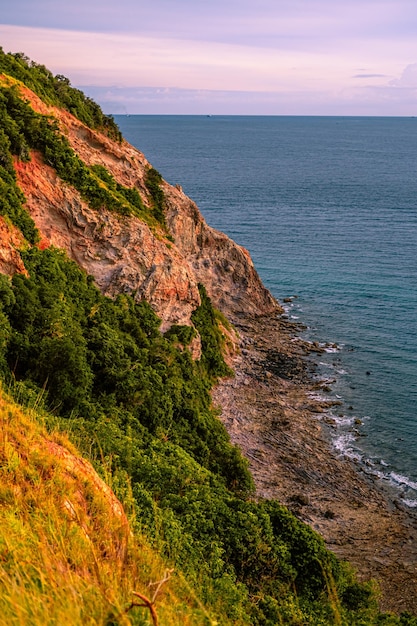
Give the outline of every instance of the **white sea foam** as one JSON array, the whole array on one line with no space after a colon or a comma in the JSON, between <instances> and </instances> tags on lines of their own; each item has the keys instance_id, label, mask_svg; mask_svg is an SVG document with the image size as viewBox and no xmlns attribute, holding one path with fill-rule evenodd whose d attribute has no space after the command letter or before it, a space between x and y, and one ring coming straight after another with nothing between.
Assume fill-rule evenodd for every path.
<instances>
[{"instance_id":1,"label":"white sea foam","mask_svg":"<svg viewBox=\"0 0 417 626\"><path fill-rule=\"evenodd\" d=\"M417 499L403 497L408 491L410 495L417 491L417 482L412 480L408 477L395 472L389 472L379 469L378 466L385 468L389 467L389 463L382 459L374 461L363 456L353 445L356 438L354 433L350 432L345 432L335 437L333 441L334 446L337 452L352 460L361 464L365 471L375 478L381 480L388 482L397 491L402 491L401 500L407 507L413 508L417 508ZM332 415L333 419L339 420L338 424L345 425L341 419Z\"/></svg>"},{"instance_id":2,"label":"white sea foam","mask_svg":"<svg viewBox=\"0 0 417 626\"><path fill-rule=\"evenodd\" d=\"M319 375L320 376L315 376L314 379L323 385L328 385L332 384L336 382L336 379L334 378L323 378L323 377Z\"/></svg>"},{"instance_id":3,"label":"white sea foam","mask_svg":"<svg viewBox=\"0 0 417 626\"><path fill-rule=\"evenodd\" d=\"M351 444L354 442L355 438L352 433L343 433L338 436L334 439L334 443L335 449L339 452L344 454L350 458L360 458L360 455L353 449Z\"/></svg>"},{"instance_id":4,"label":"white sea foam","mask_svg":"<svg viewBox=\"0 0 417 626\"><path fill-rule=\"evenodd\" d=\"M373 469L373 472L372 472L375 477L382 480L387 480L387 477L385 473L379 470L375 469Z\"/></svg>"},{"instance_id":5,"label":"white sea foam","mask_svg":"<svg viewBox=\"0 0 417 626\"><path fill-rule=\"evenodd\" d=\"M328 413L328 415L339 427L343 427L352 426L357 418L355 416L345 415L337 415L332 413ZM355 434L351 432L352 436Z\"/></svg>"},{"instance_id":6,"label":"white sea foam","mask_svg":"<svg viewBox=\"0 0 417 626\"><path fill-rule=\"evenodd\" d=\"M315 392L308 392L308 396L311 400L319 402L328 402L329 398L325 396Z\"/></svg>"},{"instance_id":7,"label":"white sea foam","mask_svg":"<svg viewBox=\"0 0 417 626\"><path fill-rule=\"evenodd\" d=\"M389 477L395 485L399 485L407 487L417 491L417 482L413 481L407 477L397 473L393 472L389 473Z\"/></svg>"},{"instance_id":8,"label":"white sea foam","mask_svg":"<svg viewBox=\"0 0 417 626\"><path fill-rule=\"evenodd\" d=\"M340 347L338 346L330 346L324 345L324 351L327 353L336 353L340 351Z\"/></svg>"},{"instance_id":9,"label":"white sea foam","mask_svg":"<svg viewBox=\"0 0 417 626\"><path fill-rule=\"evenodd\" d=\"M389 471L390 464L382 458L371 459L365 457L363 453L356 446L356 442L360 433L355 429L355 423L360 419L361 423L369 421L372 418L368 415L364 415L359 418L354 415L340 415L329 411L322 415L326 418L336 427L333 439L333 445L337 453L359 464L370 475L374 478L388 483L398 492L404 505L417 510L417 499L413 499L414 492L417 492L417 482L412 480L408 477L396 472ZM320 401L329 399L323 397L317 393L310 393L310 397ZM334 365L322 362L319 363L323 367L330 367L335 370ZM344 369L340 369L335 372L341 376L347 373ZM336 399L342 399L342 396L335 394ZM327 381L319 380L325 385ZM407 493L408 498L404 497Z\"/></svg>"},{"instance_id":10,"label":"white sea foam","mask_svg":"<svg viewBox=\"0 0 417 626\"><path fill-rule=\"evenodd\" d=\"M402 502L407 506L411 508L417 508L417 500L405 499L403 499Z\"/></svg>"}]
</instances>

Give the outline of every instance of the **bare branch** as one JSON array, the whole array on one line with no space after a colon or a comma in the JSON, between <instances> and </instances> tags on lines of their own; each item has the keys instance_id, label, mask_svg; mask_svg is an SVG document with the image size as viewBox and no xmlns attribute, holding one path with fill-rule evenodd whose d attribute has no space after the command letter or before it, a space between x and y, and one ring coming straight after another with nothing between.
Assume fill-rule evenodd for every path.
<instances>
[{"instance_id":1,"label":"bare branch","mask_svg":"<svg viewBox=\"0 0 417 626\"><path fill-rule=\"evenodd\" d=\"M132 591L133 595L141 600L142 600L143 604L134 601L125 609L124 614L128 613L132 609L136 607L141 607L148 608L151 614L152 621L154 626L158 626L158 617L155 608L154 604L157 597L162 587L170 578L174 570L175 569L165 570L164 577L159 581L149 583L148 587L157 586L154 592L151 600L146 596L136 591Z\"/></svg>"},{"instance_id":2,"label":"bare branch","mask_svg":"<svg viewBox=\"0 0 417 626\"><path fill-rule=\"evenodd\" d=\"M162 580L155 582L149 583L148 587L155 586L156 584L156 589L152 597L152 603L154 603L163 585L164 584L169 580L171 576L174 571L174 569L169 569L171 570L166 570L166 571Z\"/></svg>"},{"instance_id":3,"label":"bare branch","mask_svg":"<svg viewBox=\"0 0 417 626\"><path fill-rule=\"evenodd\" d=\"M133 591L132 594L142 600L144 604L142 605L132 603L134 607L135 606L143 606L147 607L150 611L152 619L153 624L154 626L158 626L158 619L156 611L153 602L148 599L145 595L141 594L138 592Z\"/></svg>"}]
</instances>

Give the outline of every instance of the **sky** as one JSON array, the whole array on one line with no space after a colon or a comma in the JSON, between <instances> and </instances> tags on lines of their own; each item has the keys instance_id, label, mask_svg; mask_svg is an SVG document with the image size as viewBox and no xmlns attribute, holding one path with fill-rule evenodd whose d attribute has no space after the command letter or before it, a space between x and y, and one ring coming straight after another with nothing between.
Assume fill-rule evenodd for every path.
<instances>
[{"instance_id":1,"label":"sky","mask_svg":"<svg viewBox=\"0 0 417 626\"><path fill-rule=\"evenodd\" d=\"M153 114L320 115L417 116L417 2L413 0L206 0L38 0L0 0L0 45L5 52L23 52L34 61L46 65L53 73L66 75L73 85L98 101L106 113Z\"/></svg>"}]
</instances>

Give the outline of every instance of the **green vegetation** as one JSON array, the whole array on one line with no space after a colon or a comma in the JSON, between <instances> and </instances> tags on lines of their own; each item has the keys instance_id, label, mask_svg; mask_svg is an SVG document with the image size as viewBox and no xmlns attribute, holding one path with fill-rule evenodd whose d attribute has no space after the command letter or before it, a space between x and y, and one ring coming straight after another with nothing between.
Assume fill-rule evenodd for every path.
<instances>
[{"instance_id":1,"label":"green vegetation","mask_svg":"<svg viewBox=\"0 0 417 626\"><path fill-rule=\"evenodd\" d=\"M52 119L37 114L21 98L17 88L0 88L0 210L21 230L29 244L21 254L29 275L0 276L0 378L18 403L31 408L31 418L2 396L0 453L0 623L21 625L54 623L115 625L152 623L146 607L130 608L133 589L147 596L146 583L162 579L164 569L175 568L173 580L157 608L163 625L273 626L277 624L357 625L384 624L417 626L416 619L378 614L374 587L358 583L350 569L327 551L322 539L277 502L254 502L253 482L244 458L231 442L211 403L210 390L217 377L231 374L223 359L224 340L219 319L204 288L200 286L201 305L192 313L194 328L174 326L164 335L159 331L160 322L148 304L123 294L112 300L101 295L93 282L61 250L32 248L39 235L23 206L24 199L17 186L12 156L24 161L37 148L62 179L77 188L96 210L104 206L124 214L163 221L163 197L160 174L150 168L146 183L153 202L154 218L145 213L137 190L124 188L102 166L87 167L74 153ZM51 455L40 422L45 424L53 441L61 442L64 430L124 502L134 532L123 555L120 550L120 526L114 525L104 502L85 482L69 478L70 473ZM0 69L23 81L47 101L58 97L81 115L93 115L95 109L73 93L63 77L55 77L20 55L1 55ZM85 518L70 517L63 496L80 499ZM196 363L187 349L197 330L202 338L202 358Z\"/></svg>"},{"instance_id":2,"label":"green vegetation","mask_svg":"<svg viewBox=\"0 0 417 626\"><path fill-rule=\"evenodd\" d=\"M23 206L25 199L23 194L19 188L16 181L16 174L13 166L11 142L5 131L7 127L5 123L5 117L3 113L1 94L0 95L0 196L0 214L9 218L11 222L19 228L24 236L30 243L34 244L39 240L39 235L32 219ZM14 133L11 133L13 138Z\"/></svg>"},{"instance_id":3,"label":"green vegetation","mask_svg":"<svg viewBox=\"0 0 417 626\"><path fill-rule=\"evenodd\" d=\"M195 365L188 351L181 350L158 331L160 321L146 303L135 303L130 296L120 296L114 301L103 297L87 276L60 251L52 249L40 251L35 248L22 253L30 278L17 274L9 287L7 278L0 276L2 309L11 329L2 358L7 362L17 380L25 380L46 391L48 407L63 416L68 417L75 414L88 415L90 420L99 419L111 409L132 427L136 424L140 438L148 434L158 435L183 448L207 468L222 476L225 482L236 481L236 490L246 491L249 477L236 450L228 441L225 431L211 410L209 392L211 372L203 362Z\"/></svg>"},{"instance_id":4,"label":"green vegetation","mask_svg":"<svg viewBox=\"0 0 417 626\"><path fill-rule=\"evenodd\" d=\"M206 370L214 379L233 374L224 361L222 353L223 337L216 320L216 312L212 306L204 285L200 284L199 289L201 301L201 306L192 313L192 320L200 335L202 344L202 362Z\"/></svg>"},{"instance_id":5,"label":"green vegetation","mask_svg":"<svg viewBox=\"0 0 417 626\"><path fill-rule=\"evenodd\" d=\"M165 225L164 206L164 194L161 188L162 176L155 168L151 167L151 168L147 170L146 179L146 185L151 196L153 203L153 208L155 217L161 224Z\"/></svg>"},{"instance_id":6,"label":"green vegetation","mask_svg":"<svg viewBox=\"0 0 417 626\"><path fill-rule=\"evenodd\" d=\"M90 128L100 130L113 139L121 142L122 136L112 116L104 115L99 105L80 91L72 87L68 78L61 75L54 76L45 66L32 61L22 53L5 53L0 46L0 73L4 73L13 77L20 81L35 92L46 103L58 106L67 110Z\"/></svg>"},{"instance_id":7,"label":"green vegetation","mask_svg":"<svg viewBox=\"0 0 417 626\"><path fill-rule=\"evenodd\" d=\"M100 178L99 179L105 183L108 189L122 197L126 201L136 210L136 214L143 217L143 213L146 211L139 193L136 188L127 188L117 182L104 166L98 165L94 165L89 169Z\"/></svg>"}]
</instances>

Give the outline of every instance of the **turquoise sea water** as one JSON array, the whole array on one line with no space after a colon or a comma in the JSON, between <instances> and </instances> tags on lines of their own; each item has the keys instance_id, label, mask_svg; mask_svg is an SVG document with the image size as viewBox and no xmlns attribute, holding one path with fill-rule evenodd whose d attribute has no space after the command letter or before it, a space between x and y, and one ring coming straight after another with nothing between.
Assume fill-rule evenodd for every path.
<instances>
[{"instance_id":1,"label":"turquoise sea water","mask_svg":"<svg viewBox=\"0 0 417 626\"><path fill-rule=\"evenodd\" d=\"M319 355L320 376L332 380L332 392L342 403L332 411L337 427L332 429L334 445L342 453L356 458L383 483L393 487L408 506L417 507L417 118L300 117L115 116L124 136L141 150L169 183L178 183L198 205L209 224L221 230L248 249L265 284L278 299L296 295L286 313L306 325L309 339L337 343L340 350Z\"/></svg>"}]
</instances>

